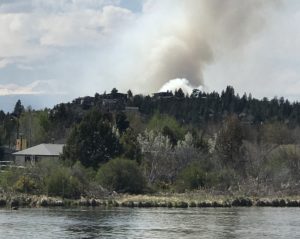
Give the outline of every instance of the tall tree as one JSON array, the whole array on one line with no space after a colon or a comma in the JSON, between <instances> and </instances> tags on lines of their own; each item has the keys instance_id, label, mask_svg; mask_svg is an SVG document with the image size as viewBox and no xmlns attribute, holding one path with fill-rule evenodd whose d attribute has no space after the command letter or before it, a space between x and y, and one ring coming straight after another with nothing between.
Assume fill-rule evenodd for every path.
<instances>
[{"instance_id":1,"label":"tall tree","mask_svg":"<svg viewBox=\"0 0 300 239\"><path fill-rule=\"evenodd\" d=\"M4 151L1 138L0 139L0 161L3 160L4 156Z\"/></svg>"},{"instance_id":2,"label":"tall tree","mask_svg":"<svg viewBox=\"0 0 300 239\"><path fill-rule=\"evenodd\" d=\"M91 110L84 118L80 124L74 127L67 141L67 143L63 151L63 159L68 160L72 162L80 161L84 166L89 167L98 168L101 164L105 163L114 157L118 155L120 151L120 147L119 140L113 132L112 128L110 124L106 119L100 112L96 110Z\"/></svg>"},{"instance_id":3,"label":"tall tree","mask_svg":"<svg viewBox=\"0 0 300 239\"><path fill-rule=\"evenodd\" d=\"M128 121L125 113L124 112L120 112L116 114L116 125L120 133L122 134L126 131L129 126L129 121Z\"/></svg>"},{"instance_id":4,"label":"tall tree","mask_svg":"<svg viewBox=\"0 0 300 239\"><path fill-rule=\"evenodd\" d=\"M128 159L137 161L139 164L141 161L141 149L137 140L137 136L132 128L128 128L125 133L121 136L120 141L122 145L122 155L123 157Z\"/></svg>"},{"instance_id":5,"label":"tall tree","mask_svg":"<svg viewBox=\"0 0 300 239\"><path fill-rule=\"evenodd\" d=\"M229 116L226 120L217 137L216 146L217 153L218 153L220 157L223 161L225 166L227 166L236 169L242 165L240 165L241 147L243 142L244 136L243 129L240 123L238 118L235 116Z\"/></svg>"},{"instance_id":6,"label":"tall tree","mask_svg":"<svg viewBox=\"0 0 300 239\"><path fill-rule=\"evenodd\" d=\"M20 99L16 102L13 113L18 119L20 116L25 110L24 106L22 104Z\"/></svg>"},{"instance_id":7,"label":"tall tree","mask_svg":"<svg viewBox=\"0 0 300 239\"><path fill-rule=\"evenodd\" d=\"M183 91L180 87L177 92L177 89L174 94L176 98L177 97L180 98L184 98L185 96Z\"/></svg>"},{"instance_id":8,"label":"tall tree","mask_svg":"<svg viewBox=\"0 0 300 239\"><path fill-rule=\"evenodd\" d=\"M111 91L111 94L113 98L116 97L116 96L118 92L119 91L115 88L114 87Z\"/></svg>"}]
</instances>

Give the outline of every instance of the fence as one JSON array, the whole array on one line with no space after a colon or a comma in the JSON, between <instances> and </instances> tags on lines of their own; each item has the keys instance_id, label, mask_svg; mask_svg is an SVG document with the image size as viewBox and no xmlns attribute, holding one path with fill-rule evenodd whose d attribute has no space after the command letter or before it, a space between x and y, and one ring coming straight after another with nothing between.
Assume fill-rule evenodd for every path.
<instances>
[{"instance_id":1,"label":"fence","mask_svg":"<svg viewBox=\"0 0 300 239\"><path fill-rule=\"evenodd\" d=\"M0 161L0 172L6 171L4 170L7 168L25 168L22 166L18 166L14 164L14 161Z\"/></svg>"}]
</instances>

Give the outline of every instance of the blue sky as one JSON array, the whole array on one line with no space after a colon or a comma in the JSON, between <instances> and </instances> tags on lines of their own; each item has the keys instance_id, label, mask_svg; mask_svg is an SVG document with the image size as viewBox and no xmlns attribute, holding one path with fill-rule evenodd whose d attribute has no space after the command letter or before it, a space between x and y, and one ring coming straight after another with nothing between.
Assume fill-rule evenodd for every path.
<instances>
[{"instance_id":1,"label":"blue sky","mask_svg":"<svg viewBox=\"0 0 300 239\"><path fill-rule=\"evenodd\" d=\"M193 88L201 87L209 91L220 91L230 84L241 94L247 92L259 98L265 97L283 96L292 100L300 100L300 26L300 1L294 0L281 1L277 0L230 0L225 2L221 0L46 0L0 0L0 109L11 111L17 99L21 99L25 106L30 105L35 108L51 107L57 103L70 101L77 97L108 91L115 87L122 91L132 89L134 93L148 94L166 88L174 89L180 87L188 91Z\"/></svg>"}]
</instances>

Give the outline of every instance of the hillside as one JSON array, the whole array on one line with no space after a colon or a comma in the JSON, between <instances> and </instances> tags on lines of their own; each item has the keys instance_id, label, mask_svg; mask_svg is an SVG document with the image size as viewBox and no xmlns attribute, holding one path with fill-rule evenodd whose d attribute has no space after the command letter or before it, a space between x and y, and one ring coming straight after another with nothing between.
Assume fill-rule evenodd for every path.
<instances>
[{"instance_id":1,"label":"hillside","mask_svg":"<svg viewBox=\"0 0 300 239\"><path fill-rule=\"evenodd\" d=\"M215 92L207 93L195 89L189 97L181 91L156 93L152 96L134 95L129 90L127 94L120 93L114 88L111 93L97 94L75 99L69 103L61 103L53 108L39 111L27 109L18 101L13 112L8 114L0 113L0 123L1 141L4 149L14 149L16 139L26 139L28 147L43 143L57 142L66 144L62 158L63 159L61 169L67 170L68 174L78 177L77 171L91 170L95 173L82 172L89 180L82 182L91 191L96 190L91 183L95 180L110 190L125 192L138 192L146 190L173 190L180 191L202 189L229 191L242 191L249 194L292 193L298 192L298 184L300 169L299 137L300 103L292 103L282 98L269 100L265 98L261 101L245 94L241 97L235 94L233 87L228 87L220 94ZM119 181L113 183L105 179L115 180L114 171L119 175L123 175L121 181L128 181L129 185L125 185ZM141 185L134 186L136 181L126 177L131 174L140 178ZM75 169L77 173L72 171L78 163L84 167ZM127 174L125 170L132 172Z\"/></svg>"}]
</instances>

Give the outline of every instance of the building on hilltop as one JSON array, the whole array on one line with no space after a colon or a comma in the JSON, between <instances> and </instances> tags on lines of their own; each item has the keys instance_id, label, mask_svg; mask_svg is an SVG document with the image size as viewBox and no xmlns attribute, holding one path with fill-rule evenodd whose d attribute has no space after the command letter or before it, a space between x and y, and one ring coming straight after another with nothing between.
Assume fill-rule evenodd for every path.
<instances>
[{"instance_id":1,"label":"building on hilltop","mask_svg":"<svg viewBox=\"0 0 300 239\"><path fill-rule=\"evenodd\" d=\"M153 93L154 99L166 99L173 98L174 96L172 92L166 91L168 92L163 92Z\"/></svg>"},{"instance_id":2,"label":"building on hilltop","mask_svg":"<svg viewBox=\"0 0 300 239\"><path fill-rule=\"evenodd\" d=\"M128 113L139 113L139 107L127 106L125 108L125 112Z\"/></svg>"},{"instance_id":3,"label":"building on hilltop","mask_svg":"<svg viewBox=\"0 0 300 239\"><path fill-rule=\"evenodd\" d=\"M124 110L128 99L127 94L126 94L114 92L113 93L100 95L100 99L102 100L102 107L104 111L112 112L116 111L120 111Z\"/></svg>"}]
</instances>

